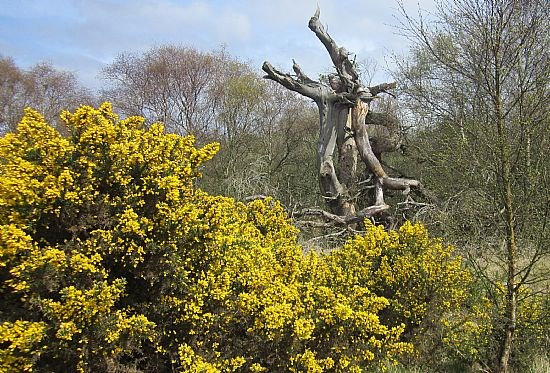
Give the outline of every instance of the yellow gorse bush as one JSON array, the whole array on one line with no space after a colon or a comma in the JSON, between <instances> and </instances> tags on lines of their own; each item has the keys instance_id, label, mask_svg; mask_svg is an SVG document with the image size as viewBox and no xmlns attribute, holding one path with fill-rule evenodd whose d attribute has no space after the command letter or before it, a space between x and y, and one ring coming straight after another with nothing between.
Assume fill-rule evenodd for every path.
<instances>
[{"instance_id":1,"label":"yellow gorse bush","mask_svg":"<svg viewBox=\"0 0 550 373\"><path fill-rule=\"evenodd\" d=\"M16 131L0 138L0 265L2 308L0 312L0 371L113 371L120 370L206 372L256 372L279 371L306 372L358 372L382 369L402 355L414 351L414 334L461 304L469 278L449 248L428 237L424 227L406 223L398 232L388 232L367 222L367 233L350 239L344 247L327 254L303 253L297 241L297 233L279 203L269 199L243 204L226 197L212 196L192 186L202 163L212 158L218 149L218 143L195 148L193 136L183 137L165 133L161 124L146 125L141 116L120 120L107 102L97 109L85 106L62 116L71 134L62 138L37 112L28 109Z\"/></svg>"}]
</instances>

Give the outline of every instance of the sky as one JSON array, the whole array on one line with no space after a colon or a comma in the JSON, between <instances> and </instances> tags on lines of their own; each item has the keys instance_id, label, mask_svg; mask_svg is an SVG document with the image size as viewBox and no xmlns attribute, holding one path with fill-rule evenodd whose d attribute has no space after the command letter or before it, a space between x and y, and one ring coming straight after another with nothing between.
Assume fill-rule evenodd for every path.
<instances>
[{"instance_id":1,"label":"sky","mask_svg":"<svg viewBox=\"0 0 550 373\"><path fill-rule=\"evenodd\" d=\"M398 10L396 0L145 0L0 0L0 55L12 58L19 67L26 69L39 62L49 62L58 69L73 72L84 86L96 90L103 84L100 78L101 68L113 62L117 55L124 52L141 53L153 47L168 44L187 46L206 52L225 48L231 55L251 64L260 72L263 61L267 60L280 70L291 71L293 58L309 76L314 77L331 69L330 59L323 46L306 25L319 4L321 11L320 19L336 42L357 56L357 60L376 61L375 84L388 79L392 53L404 53L410 43L396 30ZM429 11L435 7L433 0L403 0L409 12L417 14L419 7Z\"/></svg>"}]
</instances>

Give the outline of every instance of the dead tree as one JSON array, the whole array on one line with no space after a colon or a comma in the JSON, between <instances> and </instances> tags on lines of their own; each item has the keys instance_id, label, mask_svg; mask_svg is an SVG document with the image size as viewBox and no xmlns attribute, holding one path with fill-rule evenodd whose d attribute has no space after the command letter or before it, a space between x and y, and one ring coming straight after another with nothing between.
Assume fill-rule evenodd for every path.
<instances>
[{"instance_id":1,"label":"dead tree","mask_svg":"<svg viewBox=\"0 0 550 373\"><path fill-rule=\"evenodd\" d=\"M343 224L354 223L362 219L376 215L389 208L384 199L384 190L400 190L407 194L412 190L422 192L422 186L418 180L391 177L386 173L380 161L380 153L375 154L367 130L366 118L369 112L369 104L376 96L396 87L396 83L385 83L368 88L361 82L354 62L349 59L349 54L345 48L339 47L325 29L319 19L320 12L318 8L316 12L309 22L309 27L323 44L331 57L336 73L329 76L328 82L316 81L308 77L294 60L293 67L294 75L284 73L276 69L268 62L264 62L262 69L267 73L266 78L274 80L289 89L312 99L318 106L320 121L320 128L317 153L320 191L333 216L343 216ZM364 163L371 176L374 198L369 206L358 211L355 195L351 191L357 191L357 173L359 160ZM378 119L371 115L371 124ZM336 150L338 158L335 166L335 154Z\"/></svg>"}]
</instances>

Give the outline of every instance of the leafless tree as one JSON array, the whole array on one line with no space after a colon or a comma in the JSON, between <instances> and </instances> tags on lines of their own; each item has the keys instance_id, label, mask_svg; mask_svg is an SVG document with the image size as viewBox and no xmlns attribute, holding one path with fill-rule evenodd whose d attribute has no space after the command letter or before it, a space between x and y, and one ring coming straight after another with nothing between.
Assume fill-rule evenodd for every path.
<instances>
[{"instance_id":1,"label":"leafless tree","mask_svg":"<svg viewBox=\"0 0 550 373\"><path fill-rule=\"evenodd\" d=\"M330 209L330 213L320 213L324 217L340 223L350 224L380 213L389 208L384 199L384 190L400 190L407 194L412 190L424 194L423 188L419 180L390 177L379 160L380 152L390 150L387 146L393 143L389 138L386 142L380 141L375 153L366 123L371 121L372 129L377 125L386 126L388 122L386 116L369 115L369 104L380 94L395 88L396 83L386 83L369 87L361 82L357 66L346 49L338 46L322 25L319 18L320 12L318 8L316 13L309 21L309 27L325 47L337 72L330 75L326 81L316 81L308 77L295 61L293 65L294 75L281 72L275 68L268 62L264 62L262 69L267 73L266 78L274 80L287 88L311 99L316 103L319 113L319 134L317 150L317 159L320 190ZM361 160L371 176L374 199L373 203L359 210L357 202L358 192L367 181L359 179L358 166ZM395 149L399 145L393 144L391 148ZM379 140L384 135L379 131Z\"/></svg>"},{"instance_id":2,"label":"leafless tree","mask_svg":"<svg viewBox=\"0 0 550 373\"><path fill-rule=\"evenodd\" d=\"M24 108L31 107L37 110L45 117L47 121L63 131L63 125L60 121L59 115L62 110L73 110L81 104L92 104L94 100L91 92L79 84L76 78L72 73L55 69L50 63L40 63L27 70L20 69L10 58L0 57L0 125L3 131L13 131L23 115Z\"/></svg>"},{"instance_id":3,"label":"leafless tree","mask_svg":"<svg viewBox=\"0 0 550 373\"><path fill-rule=\"evenodd\" d=\"M111 86L103 91L103 97L114 102L115 106L124 114L145 116L149 121L159 121L165 124L169 131L183 135L194 134L201 142L205 141L206 134L216 129L216 108L223 96L224 82L227 78L229 70L244 69L244 65L228 57L223 51L206 53L191 48L169 45L154 48L141 55L126 53L121 54L109 65L102 70L102 76Z\"/></svg>"}]
</instances>

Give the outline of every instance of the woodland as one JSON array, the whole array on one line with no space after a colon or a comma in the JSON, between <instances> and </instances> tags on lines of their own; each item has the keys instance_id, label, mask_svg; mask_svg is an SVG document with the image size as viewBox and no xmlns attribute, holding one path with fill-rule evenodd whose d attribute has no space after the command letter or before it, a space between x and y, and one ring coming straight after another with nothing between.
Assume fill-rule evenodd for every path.
<instances>
[{"instance_id":1,"label":"woodland","mask_svg":"<svg viewBox=\"0 0 550 373\"><path fill-rule=\"evenodd\" d=\"M0 56L0 366L1 372L395 372L547 372L550 368L550 139L550 9L543 0L457 0L441 3L435 14L411 16L400 2L398 31L411 42L407 54L393 56L395 67L389 82L371 82L372 69L328 32L319 8L304 23L334 69L313 78L293 60L291 72L271 64L267 55L263 66L252 66L221 50L205 51L186 46L162 45L140 53L122 52L101 71L102 89L95 93L82 86L75 75L44 62L23 70L8 56Z\"/></svg>"}]
</instances>

